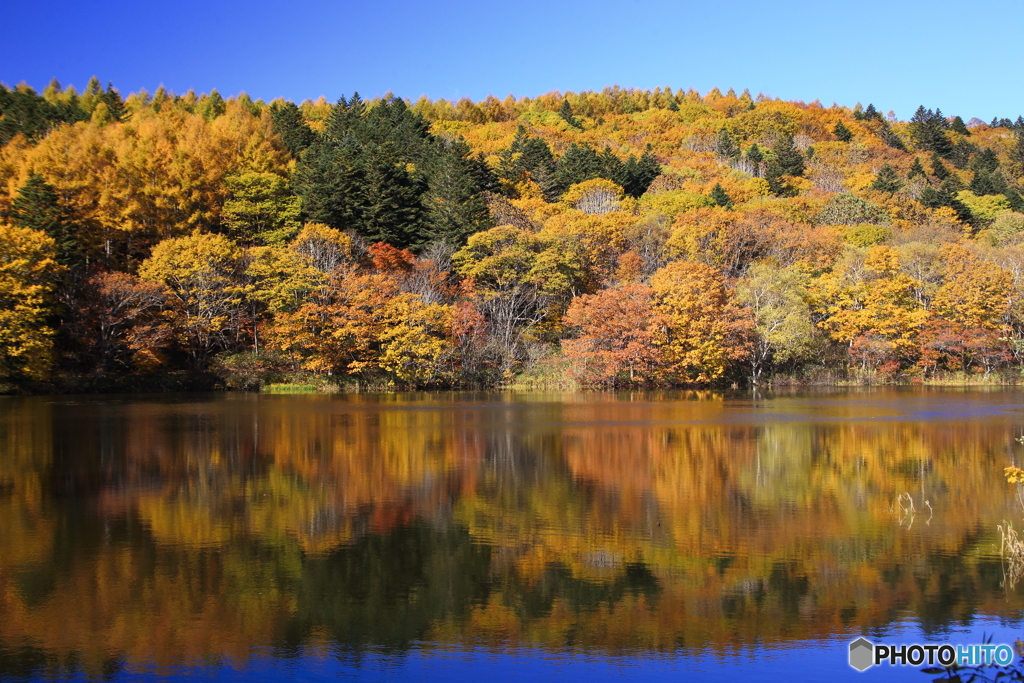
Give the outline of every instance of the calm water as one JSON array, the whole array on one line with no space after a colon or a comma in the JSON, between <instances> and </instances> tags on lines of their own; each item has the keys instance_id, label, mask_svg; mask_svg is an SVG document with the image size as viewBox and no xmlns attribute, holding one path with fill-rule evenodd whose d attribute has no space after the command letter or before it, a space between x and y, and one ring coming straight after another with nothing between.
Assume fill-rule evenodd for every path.
<instances>
[{"instance_id":1,"label":"calm water","mask_svg":"<svg viewBox=\"0 0 1024 683\"><path fill-rule=\"evenodd\" d=\"M1001 472L1009 463L1024 465L1024 393L1013 391L877 391L763 396L714 394L281 396L219 395L0 398L0 679L161 680L191 679L540 680L684 680L788 679L833 681L930 680L911 668L876 668L859 675L846 664L847 643L859 635L891 642L978 642L984 632L1005 643L1024 635L1024 580L1017 586L1000 561L998 524L1007 519L1024 528L1024 509Z\"/></svg>"}]
</instances>

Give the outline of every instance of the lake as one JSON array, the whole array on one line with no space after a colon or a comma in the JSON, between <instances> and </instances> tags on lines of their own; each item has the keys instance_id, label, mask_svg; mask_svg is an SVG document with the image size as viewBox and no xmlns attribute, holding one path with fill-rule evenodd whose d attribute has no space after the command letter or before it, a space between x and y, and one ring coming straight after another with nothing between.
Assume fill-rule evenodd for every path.
<instances>
[{"instance_id":1,"label":"lake","mask_svg":"<svg viewBox=\"0 0 1024 683\"><path fill-rule=\"evenodd\" d=\"M683 680L931 680L913 667L878 666L860 674L847 664L848 643L861 635L877 643L1011 642L1024 634L1024 586L1000 559L1000 523L1024 529L1024 496L1002 476L1004 466L1024 464L1024 392L910 388L761 394L700 392L605 394L180 395L0 397L0 679L9 680L327 680Z\"/></svg>"}]
</instances>

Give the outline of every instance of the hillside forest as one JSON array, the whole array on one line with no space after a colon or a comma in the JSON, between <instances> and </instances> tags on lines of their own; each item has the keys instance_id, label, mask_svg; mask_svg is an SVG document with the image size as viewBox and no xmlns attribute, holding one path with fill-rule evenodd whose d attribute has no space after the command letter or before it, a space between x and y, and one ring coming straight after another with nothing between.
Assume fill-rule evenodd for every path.
<instances>
[{"instance_id":1,"label":"hillside forest","mask_svg":"<svg viewBox=\"0 0 1024 683\"><path fill-rule=\"evenodd\" d=\"M254 101L247 96L139 91L126 96L93 78L82 93L54 82L40 94L27 86L0 87L0 390L17 391L215 388L255 389L281 383L350 388L463 388L558 383L614 389L717 384L864 382L1008 381L1021 375L1024 330L1024 119L965 120L922 105L908 122L869 106L841 107L718 91L607 89L480 101L343 97L336 101Z\"/></svg>"}]
</instances>

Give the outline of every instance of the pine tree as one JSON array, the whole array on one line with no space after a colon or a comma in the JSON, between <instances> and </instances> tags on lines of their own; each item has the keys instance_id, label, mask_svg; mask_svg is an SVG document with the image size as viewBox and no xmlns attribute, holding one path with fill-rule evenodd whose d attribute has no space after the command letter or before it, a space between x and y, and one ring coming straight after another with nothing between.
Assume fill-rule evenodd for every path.
<instances>
[{"instance_id":1,"label":"pine tree","mask_svg":"<svg viewBox=\"0 0 1024 683\"><path fill-rule=\"evenodd\" d=\"M1018 212L1024 212L1024 198L1021 194L1011 187L1008 187L1003 193L1007 198L1009 202L1011 210Z\"/></svg>"},{"instance_id":2,"label":"pine tree","mask_svg":"<svg viewBox=\"0 0 1024 683\"><path fill-rule=\"evenodd\" d=\"M497 170L498 177L510 185L520 182L525 171L519 162L525 142L528 136L525 126L521 124L517 128L516 134L510 146L500 151L498 155L499 159Z\"/></svg>"},{"instance_id":3,"label":"pine tree","mask_svg":"<svg viewBox=\"0 0 1024 683\"><path fill-rule=\"evenodd\" d=\"M716 149L717 153L722 159L735 160L740 157L740 149L735 139L728 129L722 128L719 132L716 145Z\"/></svg>"},{"instance_id":4,"label":"pine tree","mask_svg":"<svg viewBox=\"0 0 1024 683\"><path fill-rule=\"evenodd\" d=\"M760 177L761 169L761 164L764 159L764 154L755 142L747 151L746 155L753 167L753 175L756 177Z\"/></svg>"},{"instance_id":5,"label":"pine tree","mask_svg":"<svg viewBox=\"0 0 1024 683\"><path fill-rule=\"evenodd\" d=\"M574 115L574 113L568 99L563 99L563 101L559 113L560 117L573 128L581 128L580 123Z\"/></svg>"},{"instance_id":6,"label":"pine tree","mask_svg":"<svg viewBox=\"0 0 1024 683\"><path fill-rule=\"evenodd\" d=\"M908 180L918 176L924 178L928 177L918 155L916 156L908 172L907 176Z\"/></svg>"},{"instance_id":7,"label":"pine tree","mask_svg":"<svg viewBox=\"0 0 1024 683\"><path fill-rule=\"evenodd\" d=\"M1015 132L1015 140L1009 151L1009 158L1017 176L1024 175L1024 128L1018 128Z\"/></svg>"},{"instance_id":8,"label":"pine tree","mask_svg":"<svg viewBox=\"0 0 1024 683\"><path fill-rule=\"evenodd\" d=\"M946 168L937 152L932 152L930 163L931 165L931 174L940 181L942 181L949 177L950 171Z\"/></svg>"},{"instance_id":9,"label":"pine tree","mask_svg":"<svg viewBox=\"0 0 1024 683\"><path fill-rule=\"evenodd\" d=\"M451 141L439 140L428 167L428 189L422 200L427 210L426 221L426 241L443 241L453 246L461 246L471 234L492 226L493 222L486 204L480 194L478 183L478 172L467 144L463 140Z\"/></svg>"},{"instance_id":10,"label":"pine tree","mask_svg":"<svg viewBox=\"0 0 1024 683\"><path fill-rule=\"evenodd\" d=\"M296 167L295 186L306 216L336 229L352 229L372 241L384 241L401 248L417 248L434 237L457 242L464 238L471 225L480 225L481 197L472 179L480 170L467 160L468 148L449 146L447 153L455 156L444 161L438 161L439 142L429 131L429 123L398 98L386 97L369 109L355 93L349 101L341 97L326 121L325 129L302 154ZM546 144L538 140L540 154L551 156ZM517 164L529 157L530 149L525 150L516 160ZM453 203L452 207L440 207L443 202ZM533 140L528 140L522 145L528 149ZM431 173L441 174L435 180Z\"/></svg>"},{"instance_id":11,"label":"pine tree","mask_svg":"<svg viewBox=\"0 0 1024 683\"><path fill-rule=\"evenodd\" d=\"M563 191L572 185L595 178L602 177L603 167L602 161L594 149L588 144L571 143L566 151L558 161L555 172L557 179Z\"/></svg>"},{"instance_id":12,"label":"pine tree","mask_svg":"<svg viewBox=\"0 0 1024 683\"><path fill-rule=\"evenodd\" d=\"M950 129L962 135L967 136L971 134L969 130L966 126L963 120L960 116L956 116L953 120L950 125Z\"/></svg>"},{"instance_id":13,"label":"pine tree","mask_svg":"<svg viewBox=\"0 0 1024 683\"><path fill-rule=\"evenodd\" d=\"M407 170L404 164L398 163L394 157L381 147L371 153L365 164L365 184L362 190L364 204L358 223L354 226L361 235L372 241L381 241L400 248L420 248L427 240L425 229L425 213L422 200L425 188Z\"/></svg>"},{"instance_id":14,"label":"pine tree","mask_svg":"<svg viewBox=\"0 0 1024 683\"><path fill-rule=\"evenodd\" d=\"M126 114L124 103L119 92L113 87L112 83L108 82L106 89L100 97L101 101L106 105L112 119L116 121L122 121Z\"/></svg>"},{"instance_id":15,"label":"pine tree","mask_svg":"<svg viewBox=\"0 0 1024 683\"><path fill-rule=\"evenodd\" d=\"M65 266L79 265L81 261L74 229L60 203L59 197L53 186L49 185L40 173L32 173L13 201L9 216L10 221L15 227L26 228L43 232L56 241L56 261Z\"/></svg>"},{"instance_id":16,"label":"pine tree","mask_svg":"<svg viewBox=\"0 0 1024 683\"><path fill-rule=\"evenodd\" d=\"M765 176L773 193L779 195L789 194L791 188L782 180L782 176L792 176L797 177L803 175L805 168L805 158L795 147L792 136L788 135L781 138L773 152L773 158L769 161Z\"/></svg>"},{"instance_id":17,"label":"pine tree","mask_svg":"<svg viewBox=\"0 0 1024 683\"><path fill-rule=\"evenodd\" d=\"M710 199L717 205L729 209L733 209L733 202L722 186L717 182L710 193Z\"/></svg>"},{"instance_id":18,"label":"pine tree","mask_svg":"<svg viewBox=\"0 0 1024 683\"><path fill-rule=\"evenodd\" d=\"M909 129L916 146L920 149L934 152L944 158L949 158L953 150L953 146L945 133L948 123L939 110L933 111L926 109L921 104L910 121Z\"/></svg>"},{"instance_id":19,"label":"pine tree","mask_svg":"<svg viewBox=\"0 0 1024 683\"><path fill-rule=\"evenodd\" d=\"M547 142L540 138L528 138L523 142L521 155L518 160L518 165L522 172L533 174L540 167L545 167L549 169L553 169L555 165L555 159Z\"/></svg>"},{"instance_id":20,"label":"pine tree","mask_svg":"<svg viewBox=\"0 0 1024 683\"><path fill-rule=\"evenodd\" d=\"M610 180L615 183L624 188L628 181L626 174L625 164L614 153L607 144L599 155L599 159L602 168L600 177Z\"/></svg>"},{"instance_id":21,"label":"pine tree","mask_svg":"<svg viewBox=\"0 0 1024 683\"><path fill-rule=\"evenodd\" d=\"M976 173L980 172L985 173L991 173L995 171L999 168L999 160L995 151L990 148L985 148L972 159L968 167Z\"/></svg>"},{"instance_id":22,"label":"pine tree","mask_svg":"<svg viewBox=\"0 0 1024 683\"><path fill-rule=\"evenodd\" d=\"M969 209L961 202L956 197L955 186L944 183L937 188L927 186L923 189L919 200L922 205L928 208L937 208L946 207L953 208L956 212L959 219L965 222L971 221L973 217Z\"/></svg>"},{"instance_id":23,"label":"pine tree","mask_svg":"<svg viewBox=\"0 0 1024 683\"><path fill-rule=\"evenodd\" d=\"M979 150L977 146L965 140L960 140L954 145L951 153L948 158L954 166L959 169L963 169L967 167L972 155L976 154Z\"/></svg>"},{"instance_id":24,"label":"pine tree","mask_svg":"<svg viewBox=\"0 0 1024 683\"><path fill-rule=\"evenodd\" d=\"M889 147L901 151L907 151L902 139L892 130L887 121L879 118L878 132L879 138Z\"/></svg>"},{"instance_id":25,"label":"pine tree","mask_svg":"<svg viewBox=\"0 0 1024 683\"><path fill-rule=\"evenodd\" d=\"M871 189L882 192L890 193L894 193L900 190L903 185L894 169L889 163L885 163L881 168L872 185Z\"/></svg>"},{"instance_id":26,"label":"pine tree","mask_svg":"<svg viewBox=\"0 0 1024 683\"><path fill-rule=\"evenodd\" d=\"M631 154L624 165L622 186L625 192L632 197L637 198L644 194L653 181L661 174L662 168L653 153L649 144L638 161Z\"/></svg>"},{"instance_id":27,"label":"pine tree","mask_svg":"<svg viewBox=\"0 0 1024 683\"><path fill-rule=\"evenodd\" d=\"M560 179L556 172L550 165L542 164L531 171L531 178L537 185L543 194L546 201L553 202L557 200L565 191L568 187Z\"/></svg>"},{"instance_id":28,"label":"pine tree","mask_svg":"<svg viewBox=\"0 0 1024 683\"><path fill-rule=\"evenodd\" d=\"M853 138L852 132L845 126L841 120L838 120L833 130L833 133L838 140L844 142L850 142Z\"/></svg>"},{"instance_id":29,"label":"pine tree","mask_svg":"<svg viewBox=\"0 0 1024 683\"><path fill-rule=\"evenodd\" d=\"M298 159L302 152L313 143L315 135L304 120L298 107L293 102L286 102L282 104L275 104L271 109L272 126L275 133L280 137L282 142L293 158Z\"/></svg>"}]
</instances>

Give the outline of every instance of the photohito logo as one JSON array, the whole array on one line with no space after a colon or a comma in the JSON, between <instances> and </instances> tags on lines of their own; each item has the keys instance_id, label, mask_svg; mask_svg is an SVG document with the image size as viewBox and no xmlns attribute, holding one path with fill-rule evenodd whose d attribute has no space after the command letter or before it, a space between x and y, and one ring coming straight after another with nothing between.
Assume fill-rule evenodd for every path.
<instances>
[{"instance_id":1,"label":"photohito logo","mask_svg":"<svg viewBox=\"0 0 1024 683\"><path fill-rule=\"evenodd\" d=\"M957 664L968 666L979 666L989 664L1007 666L1013 661L1014 655L1011 646L1004 644L980 644L966 645L936 644L904 644L898 645L876 644L862 637L849 643L849 665L862 673L872 666L888 662L889 666L904 665L918 666L926 664L930 666L938 665L947 667Z\"/></svg>"}]
</instances>

